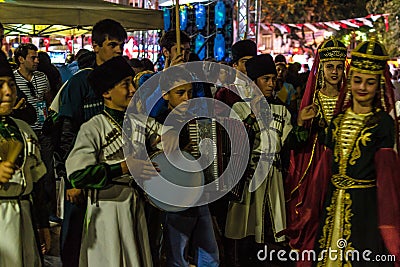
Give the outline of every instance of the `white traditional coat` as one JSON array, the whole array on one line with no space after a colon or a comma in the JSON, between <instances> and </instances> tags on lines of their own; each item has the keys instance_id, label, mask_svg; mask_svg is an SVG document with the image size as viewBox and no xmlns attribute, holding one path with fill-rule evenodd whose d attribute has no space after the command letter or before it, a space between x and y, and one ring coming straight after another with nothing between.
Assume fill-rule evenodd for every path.
<instances>
[{"instance_id":1,"label":"white traditional coat","mask_svg":"<svg viewBox=\"0 0 400 267\"><path fill-rule=\"evenodd\" d=\"M240 239L254 235L256 243L264 243L265 231L265 216L268 212L271 220L273 235L286 228L286 222L285 203L282 172L278 167L280 164L280 158L279 154L286 139L292 128L291 121L291 115L284 105L270 104L270 110L272 114L272 119L268 129L261 127L261 131L256 129L256 136L252 152L252 158L261 156L259 169L255 173L251 182L245 185L243 199L242 203L236 202L230 202L228 211L225 234L227 238ZM251 112L248 102L240 102L233 105L233 110L242 120L246 119ZM273 155L269 162L273 162L270 168L268 163L263 161L263 155L266 151ZM248 192L252 184L260 183L259 187L253 192ZM285 236L280 238L275 238L276 242L284 241ZM256 163L252 162L252 168L254 169Z\"/></svg>"},{"instance_id":2,"label":"white traditional coat","mask_svg":"<svg viewBox=\"0 0 400 267\"><path fill-rule=\"evenodd\" d=\"M144 210L144 198L132 187L114 184L100 190L89 190L87 213L82 238L80 257L80 267L93 266L144 267L152 266L151 256ZM116 135L110 143L110 133L117 129L104 114L98 114L82 125L79 132L73 149L66 162L66 166L68 177L76 171L84 169L89 166L101 163L106 163L110 165L124 161L123 144L122 134ZM124 183L132 182L132 177L127 174L112 180Z\"/></svg>"},{"instance_id":3,"label":"white traditional coat","mask_svg":"<svg viewBox=\"0 0 400 267\"><path fill-rule=\"evenodd\" d=\"M35 236L36 227L33 226L32 219L31 201L29 196L33 188L33 183L38 181L46 172L46 168L44 164L41 160L37 137L29 125L20 120L13 119L17 125L24 141L24 149L23 147L24 158L22 166L15 173L10 181L2 186L0 190L0 266L21 267L41 267L41 262L38 245Z\"/></svg>"}]
</instances>

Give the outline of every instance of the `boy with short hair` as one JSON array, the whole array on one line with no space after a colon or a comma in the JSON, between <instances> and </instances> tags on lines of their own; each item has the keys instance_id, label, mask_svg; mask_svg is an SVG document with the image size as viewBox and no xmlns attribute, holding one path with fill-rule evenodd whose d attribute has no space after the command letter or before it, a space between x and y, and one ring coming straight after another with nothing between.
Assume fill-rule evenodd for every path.
<instances>
[{"instance_id":1,"label":"boy with short hair","mask_svg":"<svg viewBox=\"0 0 400 267\"><path fill-rule=\"evenodd\" d=\"M243 198L241 202L230 202L228 212L225 231L225 236L239 241L237 245L240 249L239 260L242 266L247 266L261 264L255 256L257 251L265 245L284 248L285 237L275 237L276 233L286 228L285 200L284 199L282 165L280 154L288 140L288 136L292 129L291 116L287 108L274 98L274 90L276 85L277 73L273 59L268 53L250 58L245 64L248 77L256 84L262 95L253 97L251 103L239 102L233 105L232 114L236 113L243 121L251 127L255 134L249 166L254 172L251 181L247 181L244 188ZM269 171L260 178L255 171L258 166L262 166ZM262 99L267 100L271 114L271 119L265 106L260 104ZM260 179L260 184L253 193L249 191L256 183ZM258 113L258 119L254 113ZM272 166L268 169L270 162Z\"/></svg>"},{"instance_id":2,"label":"boy with short hair","mask_svg":"<svg viewBox=\"0 0 400 267\"><path fill-rule=\"evenodd\" d=\"M120 56L106 61L91 72L88 77L89 82L96 94L104 98L104 110L82 125L78 133L74 147L68 157L66 164L67 174L74 188L89 189L86 222L82 238L79 266L134 266L143 267L152 266L147 227L144 212L144 200L132 186L133 178L129 173L123 150L123 132L122 128L125 112L135 92L133 83L134 72L125 59ZM136 172L132 175L145 179L149 178L157 173L150 161L132 159Z\"/></svg>"},{"instance_id":3,"label":"boy with short hair","mask_svg":"<svg viewBox=\"0 0 400 267\"><path fill-rule=\"evenodd\" d=\"M165 266L170 267L178 266L189 267L189 261L186 255L190 247L194 253L195 265L199 267L208 267L219 266L219 253L213 229L212 219L207 205L203 205L189 208L183 211L177 212L166 212L165 219L164 231L167 262ZM194 79L185 69L177 67L173 78L163 73L160 79L160 84L163 94L163 98L168 104L168 110L156 118L158 122L162 123L166 126L176 127L178 125L165 125L167 117L171 114L173 119L169 121L173 124L180 120L184 121L189 107L186 102L192 98L192 84L189 82ZM179 134L179 147L183 150L190 149L190 140L188 130L188 125L186 124Z\"/></svg>"},{"instance_id":4,"label":"boy with short hair","mask_svg":"<svg viewBox=\"0 0 400 267\"><path fill-rule=\"evenodd\" d=\"M80 126L94 116L100 113L103 109L103 98L96 95L86 79L91 71L113 57L122 55L124 45L127 38L127 33L120 23L111 19L105 19L96 23L93 27L92 34L93 50L95 54L95 66L92 68L86 68L79 71L70 78L61 90L60 97L59 117L61 121L61 135L57 150L61 159L59 175L65 177L64 163L71 149ZM64 267L73 267L78 266L81 237L86 204L83 190L73 188L67 179L64 179L65 183L64 219L62 225L61 242L61 258Z\"/></svg>"}]
</instances>

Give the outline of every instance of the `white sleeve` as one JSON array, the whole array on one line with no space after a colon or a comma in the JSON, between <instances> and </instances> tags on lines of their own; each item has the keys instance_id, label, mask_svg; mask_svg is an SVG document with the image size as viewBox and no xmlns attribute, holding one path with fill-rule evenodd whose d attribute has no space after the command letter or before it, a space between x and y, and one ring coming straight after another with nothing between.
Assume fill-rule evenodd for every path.
<instances>
[{"instance_id":1,"label":"white sleeve","mask_svg":"<svg viewBox=\"0 0 400 267\"><path fill-rule=\"evenodd\" d=\"M287 108L283 106L282 105L283 109L283 114L282 114L284 118L284 123L282 131L282 136L281 140L282 144L284 143L287 137L293 128L293 126L291 120L291 115Z\"/></svg>"},{"instance_id":2,"label":"white sleeve","mask_svg":"<svg viewBox=\"0 0 400 267\"><path fill-rule=\"evenodd\" d=\"M239 119L240 120L244 120L250 113L251 115L251 108L250 108L248 103L246 102L239 102L234 104L231 110L230 117L231 118Z\"/></svg>"},{"instance_id":3,"label":"white sleeve","mask_svg":"<svg viewBox=\"0 0 400 267\"><path fill-rule=\"evenodd\" d=\"M93 124L90 124L90 120L89 123L84 123L81 127L77 135L75 143L73 148L68 157L66 161L66 165L67 177L76 171L84 169L89 166L98 164L98 156L100 152L101 146L101 134Z\"/></svg>"}]
</instances>

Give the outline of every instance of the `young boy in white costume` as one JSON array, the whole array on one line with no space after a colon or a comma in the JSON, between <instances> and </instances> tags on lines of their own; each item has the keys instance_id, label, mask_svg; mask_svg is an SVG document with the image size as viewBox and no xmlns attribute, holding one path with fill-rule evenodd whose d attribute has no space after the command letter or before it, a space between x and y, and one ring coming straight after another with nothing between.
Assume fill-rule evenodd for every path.
<instances>
[{"instance_id":1,"label":"young boy in white costume","mask_svg":"<svg viewBox=\"0 0 400 267\"><path fill-rule=\"evenodd\" d=\"M147 227L144 212L144 200L132 186L133 179L129 172L123 151L123 133L122 129L125 112L135 92L133 85L134 72L125 59L119 55L107 61L92 71L88 77L89 82L96 93L104 99L104 111L81 126L73 149L66 162L67 175L74 187L78 188L89 189L87 212L82 239L80 258L80 266L134 266L143 267L152 266ZM137 172L132 175L146 179L156 175L156 170L150 161L138 160L134 159Z\"/></svg>"},{"instance_id":2,"label":"young boy in white costume","mask_svg":"<svg viewBox=\"0 0 400 267\"><path fill-rule=\"evenodd\" d=\"M289 141L292 129L290 112L280 101L274 98L274 91L277 77L277 73L273 59L269 54L262 54L248 60L245 65L248 76L259 88L269 106L271 115L267 111L265 106L258 104L262 101L256 96L251 103L245 102L240 102L233 105L233 109L242 120L252 128L255 134L254 144L252 148L250 167L255 171L251 182L246 183L242 202L231 202L229 206L225 231L225 236L232 239L239 240L240 253L239 258L242 266L270 266L270 262L265 263L258 260L255 252L267 245L275 248L284 249L285 237L276 237L275 234L286 228L286 219L282 167L280 153ZM272 164L267 173L257 174L256 166L261 164L266 166ZM255 189L256 180L261 183L254 192L249 192L249 188ZM266 121L258 120L253 112L259 112L259 118L263 117ZM266 116L272 116L269 120ZM268 122L267 126L263 125Z\"/></svg>"},{"instance_id":3,"label":"young boy in white costume","mask_svg":"<svg viewBox=\"0 0 400 267\"><path fill-rule=\"evenodd\" d=\"M42 266L41 258L37 240L35 237L36 225L33 224L32 213L32 203L37 207L42 208L40 193L36 191L34 202L31 194L35 184L46 172L46 168L41 159L39 150L37 137L31 128L24 122L10 117L17 98L17 88L14 76L10 66L4 55L0 53L0 266L24 267L31 266ZM5 145L11 142L20 142L22 149L16 153L13 160L8 152L16 147L15 143L9 146ZM48 220L43 225L38 224L40 234L43 235L44 230L48 231ZM48 242L43 249L46 250L50 248ZM40 211L40 209L35 209L35 211ZM35 216L39 218L42 216Z\"/></svg>"}]
</instances>

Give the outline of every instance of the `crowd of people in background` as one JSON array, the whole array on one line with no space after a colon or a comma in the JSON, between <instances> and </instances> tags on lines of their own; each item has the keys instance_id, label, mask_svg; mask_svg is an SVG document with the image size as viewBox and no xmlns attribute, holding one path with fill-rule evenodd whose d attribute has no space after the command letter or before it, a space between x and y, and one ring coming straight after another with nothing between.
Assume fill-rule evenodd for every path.
<instances>
[{"instance_id":1,"label":"crowd of people in background","mask_svg":"<svg viewBox=\"0 0 400 267\"><path fill-rule=\"evenodd\" d=\"M233 44L231 62L217 62L211 58L203 61L216 64L207 73L216 83L192 82L193 76L182 64L201 60L191 50L191 39L184 31L180 32L180 53L177 48L176 30L164 33L159 42L165 62L164 70L156 70L153 62L146 58L130 58L122 55L127 33L119 21L104 19L95 24L92 31L93 50L81 49L63 66L55 67L47 54L31 43L19 44L11 58L0 51L0 266L43 266L43 258L53 246L60 246L61 261L65 267L84 266L198 266L367 266L400 266L400 172L395 169L399 163L400 74L398 69L388 70L386 48L373 37L352 50L349 66L347 47L334 37L324 41L316 52L312 69L302 73L300 63L288 63L284 55L257 54L257 44L250 40L242 40ZM163 211L153 205L137 186L132 186L133 178L147 180L161 172L154 162L137 157L139 153L163 150L169 153L178 149L191 152L193 140L189 139L188 124L179 129L165 119L172 114L175 121L183 120L186 110L174 113L178 106L191 100L204 97L217 99L232 109L216 111L219 117L241 119L250 140L250 152L246 170L242 178L244 182L243 197L234 200L224 197L212 203L175 212ZM160 75L159 87L144 97L142 109L148 108L149 119L143 125L135 121L131 122L137 141L132 146L133 154L126 158L124 154L124 127L125 113L140 86L156 75ZM347 252L371 250L372 256L393 254L397 259L387 262L369 262L365 259L332 258L325 252L329 249ZM296 258L283 261L276 255L266 255L265 248L289 254L292 248L299 252L313 250L317 254L315 259ZM51 244L50 224L61 225L60 244ZM267 120L258 120L267 114L260 104L264 100L268 105L270 114ZM174 81L165 72L172 67L177 73ZM4 28L0 23L0 45L4 37ZM257 165L269 170L260 175ZM338 240L344 240L347 245L342 247ZM158 98L153 108L147 106ZM273 143L272 151L264 148ZM57 182L63 184L57 193ZM256 96L254 88L262 95Z\"/></svg>"}]
</instances>

